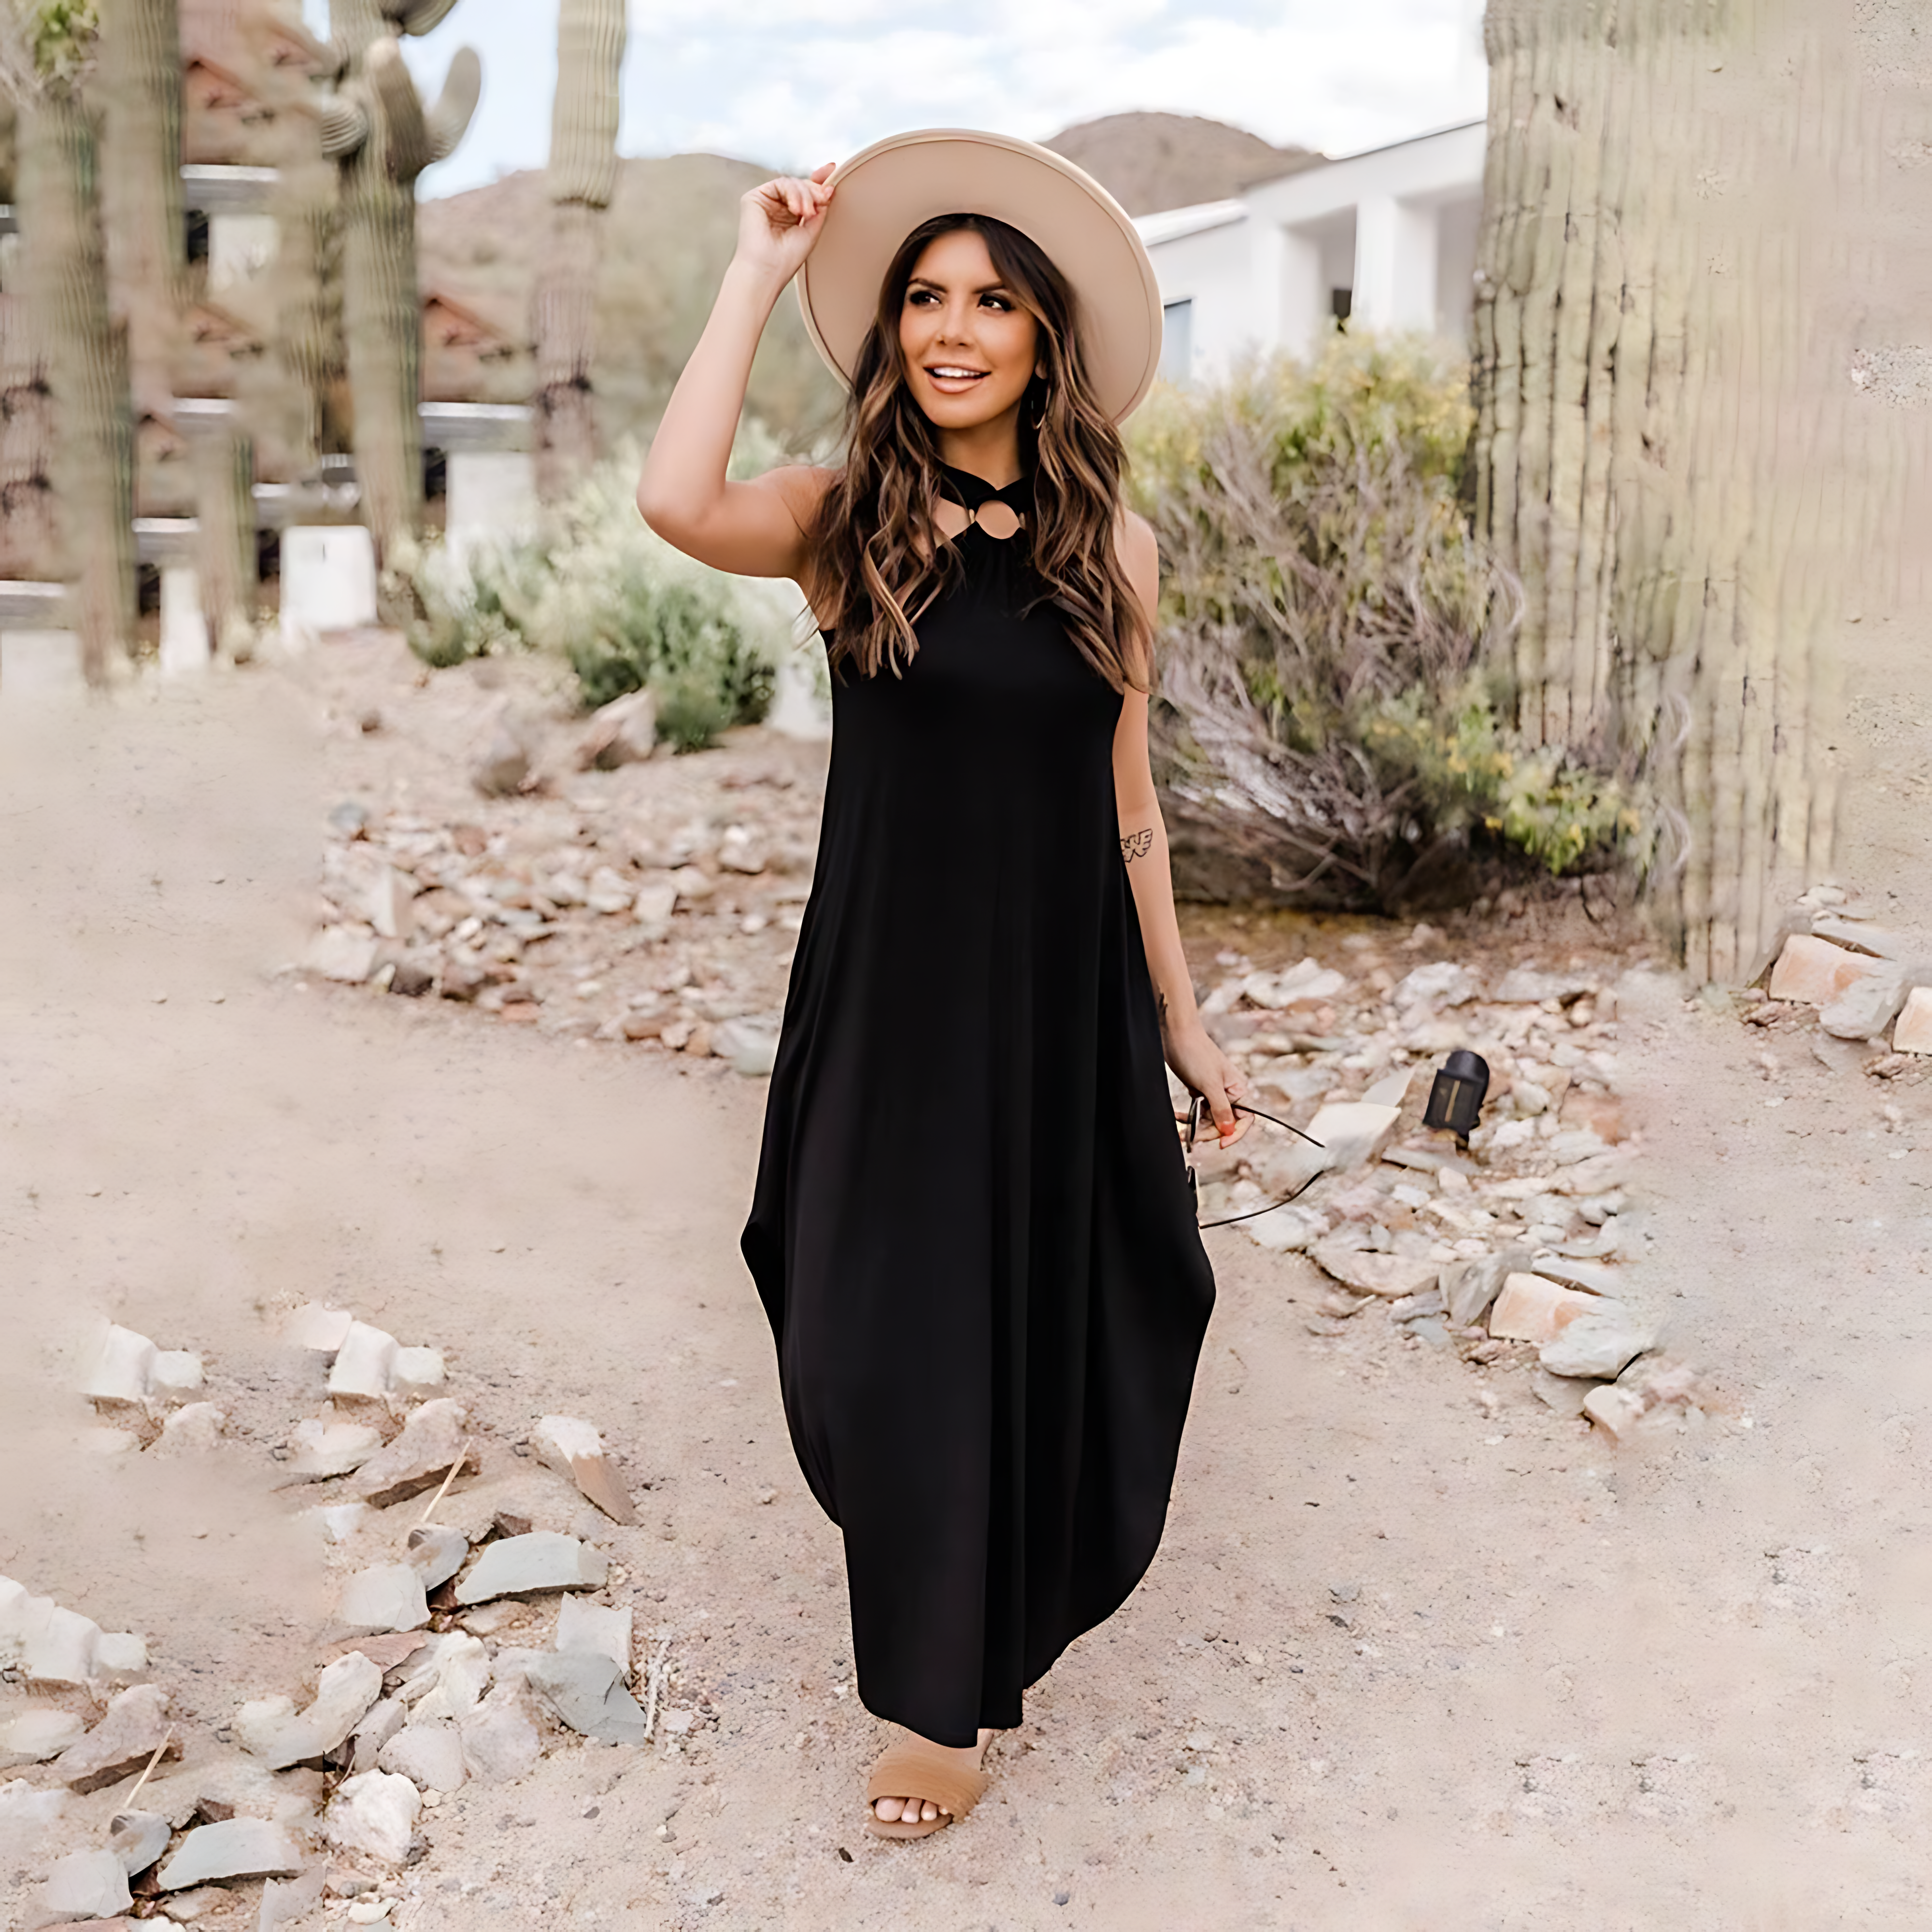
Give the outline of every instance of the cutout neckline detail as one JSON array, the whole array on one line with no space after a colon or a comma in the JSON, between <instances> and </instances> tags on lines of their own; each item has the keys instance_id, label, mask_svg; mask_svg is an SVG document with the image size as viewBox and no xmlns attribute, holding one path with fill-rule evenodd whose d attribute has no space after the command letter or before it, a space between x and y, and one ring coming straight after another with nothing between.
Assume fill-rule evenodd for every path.
<instances>
[{"instance_id":1,"label":"cutout neckline detail","mask_svg":"<svg viewBox=\"0 0 1932 1932\"><path fill-rule=\"evenodd\" d=\"M1030 476L1025 475L1000 489L974 473L941 462L938 466L940 493L934 519L940 530L948 539L957 539L968 528L976 527L999 542L1009 541L1024 526L1031 498Z\"/></svg>"}]
</instances>

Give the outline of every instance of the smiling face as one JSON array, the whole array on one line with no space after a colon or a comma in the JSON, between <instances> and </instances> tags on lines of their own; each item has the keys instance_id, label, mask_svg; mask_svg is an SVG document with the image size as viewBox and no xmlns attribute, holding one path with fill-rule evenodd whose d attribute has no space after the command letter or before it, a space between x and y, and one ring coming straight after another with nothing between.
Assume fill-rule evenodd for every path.
<instances>
[{"instance_id":1,"label":"smiling face","mask_svg":"<svg viewBox=\"0 0 1932 1932\"><path fill-rule=\"evenodd\" d=\"M924 415L941 433L984 430L998 423L1016 424L1028 384L1038 370L1040 324L1000 279L982 235L968 229L941 234L926 247L914 264L899 316L898 332L908 390Z\"/></svg>"}]
</instances>

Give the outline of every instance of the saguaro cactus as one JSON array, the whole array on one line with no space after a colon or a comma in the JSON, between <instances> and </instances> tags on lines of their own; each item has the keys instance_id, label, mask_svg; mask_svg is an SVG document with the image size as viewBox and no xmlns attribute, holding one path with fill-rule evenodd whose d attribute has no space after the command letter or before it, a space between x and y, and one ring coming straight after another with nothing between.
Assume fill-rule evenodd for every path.
<instances>
[{"instance_id":1,"label":"saguaro cactus","mask_svg":"<svg viewBox=\"0 0 1932 1932\"><path fill-rule=\"evenodd\" d=\"M536 482L541 498L554 501L596 458L596 438L592 382L598 234L616 185L620 75L626 34L625 0L560 0L557 80L547 186L555 212L535 293L532 320L538 364Z\"/></svg>"},{"instance_id":2,"label":"saguaro cactus","mask_svg":"<svg viewBox=\"0 0 1932 1932\"><path fill-rule=\"evenodd\" d=\"M186 286L185 242L180 168L182 156L181 38L176 0L98 0L101 49L97 87L103 109L101 188L112 314L126 330L136 417L169 416L176 338Z\"/></svg>"},{"instance_id":3,"label":"saguaro cactus","mask_svg":"<svg viewBox=\"0 0 1932 1932\"><path fill-rule=\"evenodd\" d=\"M69 621L80 638L83 668L91 681L103 682L124 658L134 627L136 584L132 520L133 440L124 338L110 321L94 128L82 92L97 54L99 20L88 0L34 0L0 8L0 71L22 110L21 200L28 312L47 371L56 422L52 474L62 578L69 586Z\"/></svg>"},{"instance_id":4,"label":"saguaro cactus","mask_svg":"<svg viewBox=\"0 0 1932 1932\"><path fill-rule=\"evenodd\" d=\"M1546 742L1591 740L1648 767L1666 832L1652 878L1659 908L1693 970L1720 981L1748 976L1784 903L1829 868L1834 844L1835 694L1828 628L1843 613L1848 568L1885 551L1871 542L1893 494L1886 452L1854 448L1850 369L1858 272L1843 211L1858 208L1882 154L1879 131L1860 114L1858 70L1833 11L1775 0L1489 0L1490 132L1476 308L1478 526L1520 575L1527 608L1514 647L1521 724Z\"/></svg>"},{"instance_id":5,"label":"saguaro cactus","mask_svg":"<svg viewBox=\"0 0 1932 1932\"><path fill-rule=\"evenodd\" d=\"M415 182L424 168L452 152L466 130L481 92L481 63L472 50L461 49L453 58L440 100L426 109L401 58L397 35L428 34L448 14L457 0L334 0L331 24L341 77L322 114L322 149L340 169L344 317L354 418L353 444L366 518L382 558L416 531L422 502L422 448L420 419L421 325L416 239Z\"/></svg>"}]
</instances>

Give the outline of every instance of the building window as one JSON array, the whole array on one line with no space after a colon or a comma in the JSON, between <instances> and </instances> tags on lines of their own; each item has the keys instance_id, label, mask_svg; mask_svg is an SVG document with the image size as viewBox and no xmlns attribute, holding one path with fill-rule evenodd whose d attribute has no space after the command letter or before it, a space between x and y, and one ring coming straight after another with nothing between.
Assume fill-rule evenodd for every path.
<instances>
[{"instance_id":1,"label":"building window","mask_svg":"<svg viewBox=\"0 0 1932 1932\"><path fill-rule=\"evenodd\" d=\"M1163 337L1159 372L1162 380L1178 386L1189 381L1192 364L1192 298L1163 304Z\"/></svg>"},{"instance_id":2,"label":"building window","mask_svg":"<svg viewBox=\"0 0 1932 1932\"><path fill-rule=\"evenodd\" d=\"M1336 287L1330 290L1330 310L1338 329L1344 333L1352 309L1352 289Z\"/></svg>"}]
</instances>

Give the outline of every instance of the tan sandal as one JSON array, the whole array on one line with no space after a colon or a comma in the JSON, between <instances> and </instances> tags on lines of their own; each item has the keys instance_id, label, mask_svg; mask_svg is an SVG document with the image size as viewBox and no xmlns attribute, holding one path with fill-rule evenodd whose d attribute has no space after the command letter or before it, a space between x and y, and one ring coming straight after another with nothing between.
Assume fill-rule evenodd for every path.
<instances>
[{"instance_id":1,"label":"tan sandal","mask_svg":"<svg viewBox=\"0 0 1932 1932\"><path fill-rule=\"evenodd\" d=\"M959 1764L947 1750L914 1734L907 1734L890 1744L872 1768L867 1783L867 1823L874 1833L890 1838L908 1838L925 1836L967 1816L986 1790L989 1780L984 1771ZM880 1819L873 1807L880 1797L920 1799L940 1808L940 1816L932 1820L888 1821Z\"/></svg>"}]
</instances>

